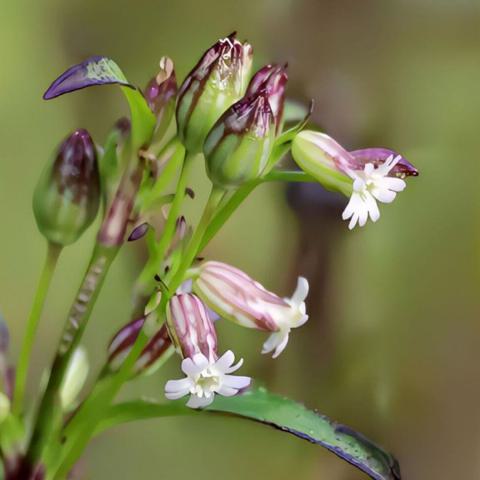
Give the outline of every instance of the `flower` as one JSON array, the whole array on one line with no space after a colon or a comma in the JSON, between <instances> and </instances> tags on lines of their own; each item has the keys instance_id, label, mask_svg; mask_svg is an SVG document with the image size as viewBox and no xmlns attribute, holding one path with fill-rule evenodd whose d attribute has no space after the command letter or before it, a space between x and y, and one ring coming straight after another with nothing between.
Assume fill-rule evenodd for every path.
<instances>
[{"instance_id":1,"label":"flower","mask_svg":"<svg viewBox=\"0 0 480 480\"><path fill-rule=\"evenodd\" d=\"M401 156L397 155L395 158L393 154L387 158L384 164L375 167L373 163L367 163L362 171L356 171L350 170L349 173L353 181L353 191L348 204L342 214L342 218L345 220L351 219L347 228L352 229L358 224L361 228L365 225L369 217L374 223L379 219L380 214L376 200L385 203L391 203L395 198L397 193L403 191L406 186L406 182L402 179L388 176L391 171L400 160Z\"/></svg>"},{"instance_id":2,"label":"flower","mask_svg":"<svg viewBox=\"0 0 480 480\"><path fill-rule=\"evenodd\" d=\"M403 157L392 150L381 148L370 148L348 152L332 138L323 133L310 131L301 131L294 139L292 145L292 155L297 164L321 183L325 188L338 191L351 198L342 215L343 220L350 219L349 228L353 229L355 225L364 226L369 218L374 222L378 220L380 216L377 201L384 203L391 203L395 198L397 193L403 190L406 186L404 179L408 176L418 176L418 170Z\"/></svg>"},{"instance_id":3,"label":"flower","mask_svg":"<svg viewBox=\"0 0 480 480\"><path fill-rule=\"evenodd\" d=\"M215 361L210 360L200 352L183 360L181 366L183 372L185 373L186 377L182 379L168 381L165 386L165 397L170 400L175 400L190 394L190 398L186 405L192 408L200 408L208 406L213 402L215 394L219 394L227 397L235 395L241 390L249 386L251 381L250 377L230 375L241 367L243 360L234 365L235 358L233 352L229 350Z\"/></svg>"},{"instance_id":4,"label":"flower","mask_svg":"<svg viewBox=\"0 0 480 480\"><path fill-rule=\"evenodd\" d=\"M242 97L245 91L252 62L252 47L247 43L237 41L234 33L229 36L216 42L211 48L206 51L198 63L188 75L179 89L176 116L179 137L190 153L197 153L201 152L205 138L211 128L225 110Z\"/></svg>"},{"instance_id":5,"label":"flower","mask_svg":"<svg viewBox=\"0 0 480 480\"><path fill-rule=\"evenodd\" d=\"M213 261L209 261L199 267L193 282L193 290L208 306L222 317L230 320L244 327L273 332L263 345L262 354L273 352L273 358L277 358L287 345L291 329L301 327L308 319L306 312L305 299L308 293L308 282L304 277L299 277L296 290L291 298L281 298L269 291L242 271L224 263Z\"/></svg>"},{"instance_id":6,"label":"flower","mask_svg":"<svg viewBox=\"0 0 480 480\"><path fill-rule=\"evenodd\" d=\"M234 365L234 354L229 350L219 358L217 354L217 337L213 323L204 304L196 295L189 293L180 293L170 299L167 309L167 323L173 343L184 358L181 365L182 371L186 374L186 378L179 380L169 380L165 386L165 394L168 399L174 400L190 394L187 406L194 408L205 407L213 401L215 394L231 397L250 384L250 378L230 374L241 367L243 360Z\"/></svg>"}]
</instances>

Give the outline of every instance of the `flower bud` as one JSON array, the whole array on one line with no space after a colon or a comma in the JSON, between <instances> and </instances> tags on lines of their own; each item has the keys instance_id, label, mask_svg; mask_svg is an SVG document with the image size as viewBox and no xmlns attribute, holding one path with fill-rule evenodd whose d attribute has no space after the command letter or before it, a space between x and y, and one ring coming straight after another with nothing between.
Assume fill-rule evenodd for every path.
<instances>
[{"instance_id":1,"label":"flower bud","mask_svg":"<svg viewBox=\"0 0 480 480\"><path fill-rule=\"evenodd\" d=\"M8 415L10 411L10 401L9 399L4 393L0 392L0 424L5 420Z\"/></svg>"},{"instance_id":2,"label":"flower bud","mask_svg":"<svg viewBox=\"0 0 480 480\"><path fill-rule=\"evenodd\" d=\"M217 353L217 337L214 325L203 302L195 295L187 293L182 293L173 296L168 303L167 312L167 319L173 341L176 347L182 354L184 358L188 357L193 358L195 354L202 354L210 361L216 359Z\"/></svg>"},{"instance_id":3,"label":"flower bud","mask_svg":"<svg viewBox=\"0 0 480 480\"><path fill-rule=\"evenodd\" d=\"M80 129L71 134L61 145L54 161L45 168L35 190L33 200L33 209L39 231L51 242L64 246L75 242L94 220L98 211L100 200L100 181L95 146L87 130Z\"/></svg>"},{"instance_id":4,"label":"flower bud","mask_svg":"<svg viewBox=\"0 0 480 480\"><path fill-rule=\"evenodd\" d=\"M211 181L216 185L224 188L235 187L259 177L265 171L274 142L275 130L274 117L268 99L266 91L261 91L257 96L245 97L227 110L217 122L208 135L204 147L208 175Z\"/></svg>"},{"instance_id":5,"label":"flower bud","mask_svg":"<svg viewBox=\"0 0 480 480\"><path fill-rule=\"evenodd\" d=\"M235 39L235 34L220 40L207 51L186 78L179 90L176 114L178 134L189 153L198 153L202 151L204 141L210 129L225 110L242 97L246 88L252 61L252 47L247 43L242 43Z\"/></svg>"},{"instance_id":6,"label":"flower bud","mask_svg":"<svg viewBox=\"0 0 480 480\"><path fill-rule=\"evenodd\" d=\"M405 176L418 176L418 170L403 157L392 150L381 148L370 148L349 152L330 137L322 133L310 131L303 131L295 136L292 145L292 155L297 164L306 172L314 177L327 189L337 190L351 198L342 215L343 220L350 219L349 228L354 228L357 224L364 227L369 217L374 223L379 219L380 213L377 202L390 203L396 198L397 193L402 191L406 187Z\"/></svg>"},{"instance_id":7,"label":"flower bud","mask_svg":"<svg viewBox=\"0 0 480 480\"><path fill-rule=\"evenodd\" d=\"M288 341L290 330L304 324L308 319L304 300L308 293L308 281L301 276L298 280L297 288L291 298L281 298L269 291L242 271L221 262L209 261L200 266L193 282L193 290L208 306L222 317L230 320L244 327L273 332L263 347L262 353L268 353L274 351L273 358L277 357L284 349Z\"/></svg>"},{"instance_id":8,"label":"flower bud","mask_svg":"<svg viewBox=\"0 0 480 480\"><path fill-rule=\"evenodd\" d=\"M155 115L157 120L154 136L156 139L161 140L168 129L174 113L177 90L177 85L173 61L168 57L162 57L160 61L160 71L148 84L144 93L145 97L150 108Z\"/></svg>"},{"instance_id":9,"label":"flower bud","mask_svg":"<svg viewBox=\"0 0 480 480\"><path fill-rule=\"evenodd\" d=\"M163 359L165 354L172 344L166 327L164 324L151 338L143 350L136 362L134 371L138 374L148 374L153 372ZM109 357L108 362L111 368L115 370L121 365L130 351L145 323L147 317L142 317L129 323L117 332L111 341L108 350Z\"/></svg>"},{"instance_id":10,"label":"flower bud","mask_svg":"<svg viewBox=\"0 0 480 480\"><path fill-rule=\"evenodd\" d=\"M287 66L271 65L266 65L257 72L252 78L247 88L245 97L254 96L262 91L266 91L271 109L274 117L276 128L276 132L278 133L282 121L285 97L285 89L288 78L286 71Z\"/></svg>"},{"instance_id":11,"label":"flower bud","mask_svg":"<svg viewBox=\"0 0 480 480\"><path fill-rule=\"evenodd\" d=\"M86 350L82 347L78 347L74 352L71 358L59 392L60 399L63 410L69 410L74 407L77 399L77 397L84 385L88 375L89 365Z\"/></svg>"}]
</instances>

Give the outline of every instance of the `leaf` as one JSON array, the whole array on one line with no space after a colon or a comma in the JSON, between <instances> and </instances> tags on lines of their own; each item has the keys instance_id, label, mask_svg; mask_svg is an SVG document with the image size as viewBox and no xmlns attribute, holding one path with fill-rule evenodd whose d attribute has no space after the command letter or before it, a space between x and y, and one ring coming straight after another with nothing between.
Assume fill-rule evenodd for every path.
<instances>
[{"instance_id":1,"label":"leaf","mask_svg":"<svg viewBox=\"0 0 480 480\"><path fill-rule=\"evenodd\" d=\"M46 101L68 93L92 86L118 84L121 88L129 104L132 122L132 146L134 151L148 143L151 139L156 122L156 119L141 92L128 81L118 65L111 58L100 56L93 56L81 63L69 68L52 83L43 96Z\"/></svg>"},{"instance_id":2,"label":"leaf","mask_svg":"<svg viewBox=\"0 0 480 480\"><path fill-rule=\"evenodd\" d=\"M346 426L336 423L326 417L308 409L302 405L286 398L271 394L261 388L233 397L217 397L213 404L205 410L213 414L228 414L256 421L294 435L315 444L322 446L361 470L375 480L401 480L399 464L394 457L377 446L365 437ZM171 402L164 404L142 401L135 401L113 406L98 427L96 434L116 425L135 420L178 415L200 414L203 412L190 409L184 406L184 401Z\"/></svg>"},{"instance_id":3,"label":"leaf","mask_svg":"<svg viewBox=\"0 0 480 480\"><path fill-rule=\"evenodd\" d=\"M45 100L52 99L64 94L92 86L110 84L118 84L128 86L131 88L136 88L129 83L118 65L111 58L100 56L92 56L83 62L69 68L52 83L43 96Z\"/></svg>"}]
</instances>

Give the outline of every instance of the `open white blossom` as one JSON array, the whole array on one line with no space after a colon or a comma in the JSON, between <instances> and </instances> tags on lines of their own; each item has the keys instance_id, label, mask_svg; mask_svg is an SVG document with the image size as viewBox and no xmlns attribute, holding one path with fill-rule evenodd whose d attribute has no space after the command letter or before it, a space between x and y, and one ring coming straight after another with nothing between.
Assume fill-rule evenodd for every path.
<instances>
[{"instance_id":1,"label":"open white blossom","mask_svg":"<svg viewBox=\"0 0 480 480\"><path fill-rule=\"evenodd\" d=\"M306 307L305 300L308 294L309 288L308 281L303 277L299 277L296 289L291 298L282 299L289 305L291 314L289 315L276 315L275 312L271 312L273 317L277 319L277 325L278 331L274 331L269 337L263 345L262 350L262 354L267 354L273 351L273 358L278 357L284 350L288 342L291 329L301 327L309 318L306 312ZM279 308L275 306L271 306L271 311Z\"/></svg>"},{"instance_id":2,"label":"open white blossom","mask_svg":"<svg viewBox=\"0 0 480 480\"><path fill-rule=\"evenodd\" d=\"M378 220L380 216L377 200L383 203L391 203L395 198L397 193L402 191L406 186L405 181L399 178L388 176L391 171L401 159L400 155L394 157L392 154L384 163L376 167L371 163L366 164L363 171L357 171L349 170L348 173L353 181L353 191L349 202L342 215L343 220L350 219L349 225L349 229L353 229L357 224L361 227L365 225L369 217L374 223Z\"/></svg>"},{"instance_id":3,"label":"open white blossom","mask_svg":"<svg viewBox=\"0 0 480 480\"><path fill-rule=\"evenodd\" d=\"M172 400L178 399L186 395L191 395L186 405L192 408L200 408L205 407L212 403L216 394L229 397L233 396L243 389L250 385L251 379L244 376L230 375L241 367L243 360L234 365L235 358L233 352L229 350L216 360L210 362L206 356L201 353L194 354L192 358L188 357L182 361L181 367L186 376L182 379L168 381L165 386L165 395L167 399Z\"/></svg>"}]
</instances>

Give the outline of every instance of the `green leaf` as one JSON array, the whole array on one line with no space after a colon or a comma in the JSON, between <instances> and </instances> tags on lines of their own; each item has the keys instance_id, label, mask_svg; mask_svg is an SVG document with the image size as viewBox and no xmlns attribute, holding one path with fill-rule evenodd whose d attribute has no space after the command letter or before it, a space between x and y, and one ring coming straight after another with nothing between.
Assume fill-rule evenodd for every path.
<instances>
[{"instance_id":1,"label":"green leaf","mask_svg":"<svg viewBox=\"0 0 480 480\"><path fill-rule=\"evenodd\" d=\"M116 425L135 420L178 415L199 415L206 411L212 414L225 414L256 421L294 435L315 444L322 446L369 475L373 480L400 480L400 468L396 459L366 438L348 427L334 422L326 417L308 409L297 402L270 393L261 388L230 398L217 396L213 404L202 412L190 409L184 406L184 401L171 402L164 404L142 401L130 402L113 406L97 428L97 433Z\"/></svg>"}]
</instances>

